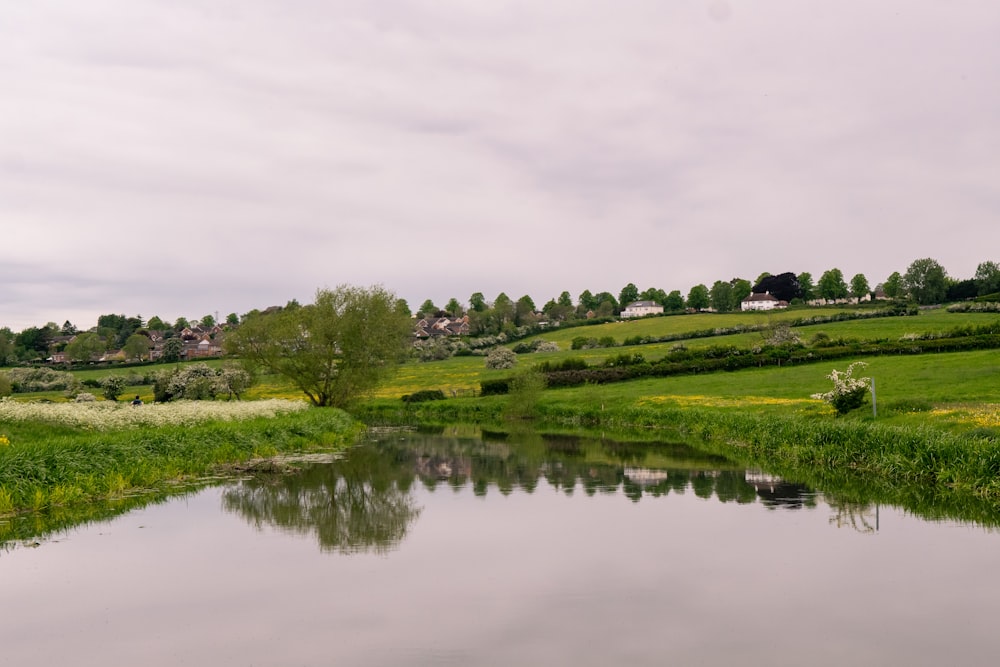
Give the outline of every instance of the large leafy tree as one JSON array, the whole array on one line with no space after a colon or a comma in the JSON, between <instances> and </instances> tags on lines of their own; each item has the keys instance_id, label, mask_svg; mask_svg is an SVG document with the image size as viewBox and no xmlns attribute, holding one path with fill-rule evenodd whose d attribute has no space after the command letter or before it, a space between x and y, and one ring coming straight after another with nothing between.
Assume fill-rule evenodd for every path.
<instances>
[{"instance_id":1,"label":"large leafy tree","mask_svg":"<svg viewBox=\"0 0 1000 667\"><path fill-rule=\"evenodd\" d=\"M100 356L107 349L105 341L95 333L87 332L78 335L66 345L64 352L71 361L80 362L87 362Z\"/></svg>"},{"instance_id":2,"label":"large leafy tree","mask_svg":"<svg viewBox=\"0 0 1000 667\"><path fill-rule=\"evenodd\" d=\"M667 295L663 304L666 311L680 311L684 309L685 302L683 296L679 290L673 290Z\"/></svg>"},{"instance_id":3,"label":"large leafy tree","mask_svg":"<svg viewBox=\"0 0 1000 667\"><path fill-rule=\"evenodd\" d=\"M453 296L447 303L444 309L450 316L458 318L463 316L465 314L465 310L459 301Z\"/></svg>"},{"instance_id":4,"label":"large leafy tree","mask_svg":"<svg viewBox=\"0 0 1000 667\"><path fill-rule=\"evenodd\" d=\"M147 336L138 333L130 335L121 349L125 355L126 359L131 359L140 360L144 357L148 356L153 343Z\"/></svg>"},{"instance_id":5,"label":"large leafy tree","mask_svg":"<svg viewBox=\"0 0 1000 667\"><path fill-rule=\"evenodd\" d=\"M863 274L859 273L852 277L850 285L851 296L859 299L871 293L871 290L867 279Z\"/></svg>"},{"instance_id":6,"label":"large leafy tree","mask_svg":"<svg viewBox=\"0 0 1000 667\"><path fill-rule=\"evenodd\" d=\"M421 305L418 311L418 313L424 317L433 317L438 310L438 309L435 305L431 299L426 299Z\"/></svg>"},{"instance_id":7,"label":"large leafy tree","mask_svg":"<svg viewBox=\"0 0 1000 667\"><path fill-rule=\"evenodd\" d=\"M903 297L904 295L902 276L898 271L891 273L883 285L883 290L886 296L891 299L897 299Z\"/></svg>"},{"instance_id":8,"label":"large leafy tree","mask_svg":"<svg viewBox=\"0 0 1000 667\"><path fill-rule=\"evenodd\" d=\"M15 336L9 327L0 328L0 366L7 365L13 359L15 346L14 345Z\"/></svg>"},{"instance_id":9,"label":"large leafy tree","mask_svg":"<svg viewBox=\"0 0 1000 667\"><path fill-rule=\"evenodd\" d=\"M15 337L14 344L20 356L24 359L31 359L40 356L46 355L51 341L58 329L47 327L30 327L23 330Z\"/></svg>"},{"instance_id":10,"label":"large leafy tree","mask_svg":"<svg viewBox=\"0 0 1000 667\"><path fill-rule=\"evenodd\" d=\"M611 293L605 291L597 294L594 298L597 302L596 311L597 316L602 317L606 317L614 315L619 312L619 303Z\"/></svg>"},{"instance_id":11,"label":"large leafy tree","mask_svg":"<svg viewBox=\"0 0 1000 667\"><path fill-rule=\"evenodd\" d=\"M630 282L621 290L618 298L618 302L621 306L623 308L639 299L639 291L636 285Z\"/></svg>"},{"instance_id":12,"label":"large leafy tree","mask_svg":"<svg viewBox=\"0 0 1000 667\"><path fill-rule=\"evenodd\" d=\"M811 300L815 298L815 288L812 275L810 272L802 272L797 277L801 294L801 298L806 301Z\"/></svg>"},{"instance_id":13,"label":"large leafy tree","mask_svg":"<svg viewBox=\"0 0 1000 667\"><path fill-rule=\"evenodd\" d=\"M484 312L490 307L484 296L481 292L474 292L470 297L469 302L471 310L475 312Z\"/></svg>"},{"instance_id":14,"label":"large leafy tree","mask_svg":"<svg viewBox=\"0 0 1000 667\"><path fill-rule=\"evenodd\" d=\"M845 299L848 295L849 291L841 270L837 268L833 268L824 272L820 278L818 284L818 291L821 297L828 300Z\"/></svg>"},{"instance_id":15,"label":"large leafy tree","mask_svg":"<svg viewBox=\"0 0 1000 667\"><path fill-rule=\"evenodd\" d=\"M791 272L786 272L777 275L765 274L761 277L753 288L753 293L769 293L776 298L780 300L790 302L794 299L802 297L802 291L800 282L798 276Z\"/></svg>"},{"instance_id":16,"label":"large leafy tree","mask_svg":"<svg viewBox=\"0 0 1000 667\"><path fill-rule=\"evenodd\" d=\"M709 305L710 301L708 288L703 284L698 284L690 289L687 298L687 303L688 307L697 310L706 309Z\"/></svg>"},{"instance_id":17,"label":"large leafy tree","mask_svg":"<svg viewBox=\"0 0 1000 667\"><path fill-rule=\"evenodd\" d=\"M732 285L728 282L719 280L714 283L710 291L710 302L713 308L718 312L731 312L734 308L734 295Z\"/></svg>"},{"instance_id":18,"label":"large leafy tree","mask_svg":"<svg viewBox=\"0 0 1000 667\"><path fill-rule=\"evenodd\" d=\"M535 313L536 307L532 299L529 295L524 295L515 303L515 324L519 326L529 325L536 321Z\"/></svg>"},{"instance_id":19,"label":"large leafy tree","mask_svg":"<svg viewBox=\"0 0 1000 667\"><path fill-rule=\"evenodd\" d=\"M992 261L986 261L978 265L974 279L977 287L978 295L985 295L1000 292L1000 265Z\"/></svg>"},{"instance_id":20,"label":"large leafy tree","mask_svg":"<svg viewBox=\"0 0 1000 667\"><path fill-rule=\"evenodd\" d=\"M939 303L944 300L947 292L948 282L948 277L942 265L932 258L924 258L913 261L903 276L903 285L910 298L922 305Z\"/></svg>"},{"instance_id":21,"label":"large leafy tree","mask_svg":"<svg viewBox=\"0 0 1000 667\"><path fill-rule=\"evenodd\" d=\"M753 287L749 280L739 278L735 278L730 281L733 288L733 295L735 303L738 307L741 302L752 294Z\"/></svg>"},{"instance_id":22,"label":"large leafy tree","mask_svg":"<svg viewBox=\"0 0 1000 667\"><path fill-rule=\"evenodd\" d=\"M393 372L403 355L410 332L410 319L398 309L396 296L380 286L369 288L342 285L333 290L318 289L314 304L248 317L240 327L226 337L226 347L254 371L262 368L285 377L302 390L314 405L342 407L372 391Z\"/></svg>"},{"instance_id":23,"label":"large leafy tree","mask_svg":"<svg viewBox=\"0 0 1000 667\"><path fill-rule=\"evenodd\" d=\"M183 341L179 338L169 338L164 342L161 357L164 362L176 362L181 360L184 345Z\"/></svg>"}]
</instances>

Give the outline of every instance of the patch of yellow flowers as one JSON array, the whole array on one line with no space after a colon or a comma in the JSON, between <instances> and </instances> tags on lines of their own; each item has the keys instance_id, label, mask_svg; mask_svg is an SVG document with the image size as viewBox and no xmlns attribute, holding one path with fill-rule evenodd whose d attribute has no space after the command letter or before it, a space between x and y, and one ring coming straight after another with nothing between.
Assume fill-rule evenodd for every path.
<instances>
[{"instance_id":1,"label":"patch of yellow flowers","mask_svg":"<svg viewBox=\"0 0 1000 667\"><path fill-rule=\"evenodd\" d=\"M0 434L0 447L9 446L11 443L9 439L6 435L2 434Z\"/></svg>"},{"instance_id":2,"label":"patch of yellow flowers","mask_svg":"<svg viewBox=\"0 0 1000 667\"><path fill-rule=\"evenodd\" d=\"M817 401L810 399L796 399L759 396L746 396L730 398L715 396L693 395L664 395L641 399L639 404L650 405L669 403L680 406L691 407L715 407L719 408L744 407L751 405L762 406L786 406L815 404Z\"/></svg>"},{"instance_id":3,"label":"patch of yellow flowers","mask_svg":"<svg viewBox=\"0 0 1000 667\"><path fill-rule=\"evenodd\" d=\"M1000 427L1000 406L993 404L989 404L976 407L960 408L938 408L931 411L930 414L935 417L940 417L953 419L962 422L967 422L979 427Z\"/></svg>"}]
</instances>

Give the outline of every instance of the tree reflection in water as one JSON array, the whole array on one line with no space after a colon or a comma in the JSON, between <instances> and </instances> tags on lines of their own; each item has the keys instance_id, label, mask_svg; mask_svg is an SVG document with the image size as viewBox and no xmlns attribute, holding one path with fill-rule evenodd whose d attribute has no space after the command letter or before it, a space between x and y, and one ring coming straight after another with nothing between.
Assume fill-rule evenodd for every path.
<instances>
[{"instance_id":1,"label":"tree reflection in water","mask_svg":"<svg viewBox=\"0 0 1000 667\"><path fill-rule=\"evenodd\" d=\"M409 462L399 462L372 447L358 447L351 450L345 459L329 464L309 465L297 473L253 478L223 492L223 506L225 510L238 514L258 528L268 525L301 535L315 534L322 550L349 553L365 551L384 553L396 547L405 536L409 525L420 513L410 493L414 472Z\"/></svg>"}]
</instances>

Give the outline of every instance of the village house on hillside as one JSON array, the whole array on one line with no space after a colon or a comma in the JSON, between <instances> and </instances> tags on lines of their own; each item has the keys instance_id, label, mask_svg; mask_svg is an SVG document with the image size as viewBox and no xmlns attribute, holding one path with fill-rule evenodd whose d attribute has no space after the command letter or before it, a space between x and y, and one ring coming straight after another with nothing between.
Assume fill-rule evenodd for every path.
<instances>
[{"instance_id":1,"label":"village house on hillside","mask_svg":"<svg viewBox=\"0 0 1000 667\"><path fill-rule=\"evenodd\" d=\"M439 336L470 335L469 317L466 315L460 318L454 319L447 317L427 317L421 318L415 323L414 330L414 338L422 339Z\"/></svg>"},{"instance_id":2,"label":"village house on hillside","mask_svg":"<svg viewBox=\"0 0 1000 667\"><path fill-rule=\"evenodd\" d=\"M620 315L623 318L633 318L656 314L662 314L664 310L663 306L649 300L644 300L631 303L624 308Z\"/></svg>"},{"instance_id":3,"label":"village house on hillside","mask_svg":"<svg viewBox=\"0 0 1000 667\"><path fill-rule=\"evenodd\" d=\"M759 311L770 310L780 308L787 308L789 304L785 301L779 300L768 292L762 293L753 293L741 302L741 311L747 311L754 310Z\"/></svg>"},{"instance_id":4,"label":"village house on hillside","mask_svg":"<svg viewBox=\"0 0 1000 667\"><path fill-rule=\"evenodd\" d=\"M224 334L224 328L218 325L207 327L196 325L181 330L173 338L181 341L180 360L223 356L224 352L222 345ZM157 330L142 330L141 334L149 338L150 344L148 355L144 355L149 361L155 361L164 357L164 347L171 338L167 336L168 332ZM64 348L77 337L73 336L61 336L53 340L53 348L47 361L54 364L71 363ZM125 360L124 352L119 349L112 349L91 360L99 363Z\"/></svg>"}]
</instances>

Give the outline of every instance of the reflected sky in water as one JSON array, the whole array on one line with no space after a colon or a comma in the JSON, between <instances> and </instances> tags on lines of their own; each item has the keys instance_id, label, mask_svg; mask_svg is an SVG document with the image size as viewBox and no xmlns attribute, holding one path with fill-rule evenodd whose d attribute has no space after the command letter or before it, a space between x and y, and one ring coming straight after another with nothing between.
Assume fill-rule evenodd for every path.
<instances>
[{"instance_id":1,"label":"reflected sky in water","mask_svg":"<svg viewBox=\"0 0 1000 667\"><path fill-rule=\"evenodd\" d=\"M317 515L342 517L334 541L371 526L386 510L398 522L401 497L410 508L402 534L387 530L388 548L329 549L321 529L309 530L299 519L314 514L320 497L336 503L336 486L352 473L310 472L300 486L281 477L218 487L45 539L38 548L17 548L0 554L0 592L3 602L0 665L597 665L758 665L994 665L994 624L1000 613L1000 534L950 521L928 522L891 508L876 509L832 507L820 496L802 493L798 503L722 500L715 494L697 494L695 484L634 500L620 488L587 494L579 481L568 491L541 478L531 494L516 485L504 495L492 481L481 496L474 493L475 455L461 485L442 479L431 491L412 465L417 460L443 478L461 465L446 442L421 459L395 455L389 465L367 460L388 476L362 488L366 492L391 490L395 501L358 506L359 493L347 494L355 506ZM269 486L282 501L265 500L271 520L235 501L257 498ZM587 447L570 453L582 471L609 465ZM685 460L684 476L720 475ZM542 447L517 465L545 465ZM451 470L428 466L426 456L450 460ZM633 470L648 471L647 460L630 461Z\"/></svg>"}]
</instances>

